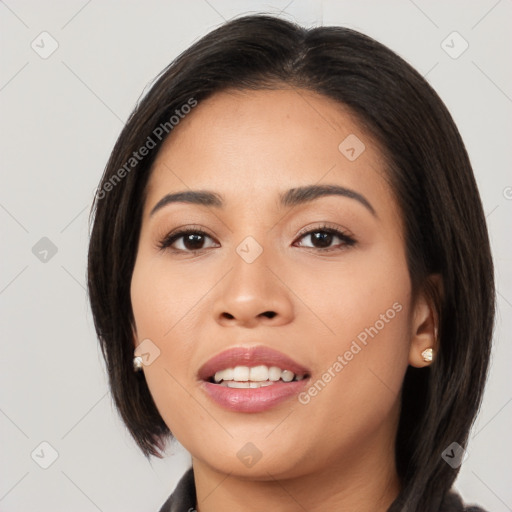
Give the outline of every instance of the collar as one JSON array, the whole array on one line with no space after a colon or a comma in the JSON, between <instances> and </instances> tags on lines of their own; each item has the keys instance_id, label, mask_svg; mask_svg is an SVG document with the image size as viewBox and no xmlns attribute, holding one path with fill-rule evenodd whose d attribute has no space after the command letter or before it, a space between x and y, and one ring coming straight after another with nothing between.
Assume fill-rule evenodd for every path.
<instances>
[{"instance_id":1,"label":"collar","mask_svg":"<svg viewBox=\"0 0 512 512\"><path fill-rule=\"evenodd\" d=\"M196 492L193 471L191 467L182 477L178 483L174 491L158 512L196 512Z\"/></svg>"}]
</instances>

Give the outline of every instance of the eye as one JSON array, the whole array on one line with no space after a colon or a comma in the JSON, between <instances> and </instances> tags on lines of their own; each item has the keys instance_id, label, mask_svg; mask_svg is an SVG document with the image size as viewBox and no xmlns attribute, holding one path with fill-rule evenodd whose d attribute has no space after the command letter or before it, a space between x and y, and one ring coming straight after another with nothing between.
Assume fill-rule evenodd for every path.
<instances>
[{"instance_id":1,"label":"eye","mask_svg":"<svg viewBox=\"0 0 512 512\"><path fill-rule=\"evenodd\" d=\"M219 245L205 232L198 229L187 229L172 233L168 235L158 243L158 247L162 250L169 249L179 252L194 252L213 247L217 247Z\"/></svg>"},{"instance_id":2,"label":"eye","mask_svg":"<svg viewBox=\"0 0 512 512\"><path fill-rule=\"evenodd\" d=\"M325 225L302 233L299 238L299 242L295 242L295 245L302 247L310 248L325 252L339 249L341 250L356 243L356 241L350 236L338 229ZM182 229L176 232L171 233L163 238L158 244L159 249L164 250L169 249L176 252L194 253L206 249L220 246L213 238L204 231L200 229L188 228L190 229Z\"/></svg>"},{"instance_id":3,"label":"eye","mask_svg":"<svg viewBox=\"0 0 512 512\"><path fill-rule=\"evenodd\" d=\"M339 249L343 249L347 247L352 246L356 243L355 239L338 229L327 226L324 225L301 234L299 240L304 240L304 242L299 242L298 245L302 247L306 247L316 249L322 251L327 251Z\"/></svg>"}]
</instances>

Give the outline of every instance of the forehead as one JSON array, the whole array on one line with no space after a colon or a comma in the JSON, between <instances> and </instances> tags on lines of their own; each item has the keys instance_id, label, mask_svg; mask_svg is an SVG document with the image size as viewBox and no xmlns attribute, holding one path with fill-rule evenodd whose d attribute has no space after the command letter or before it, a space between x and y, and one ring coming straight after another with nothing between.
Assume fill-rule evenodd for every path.
<instances>
[{"instance_id":1,"label":"forehead","mask_svg":"<svg viewBox=\"0 0 512 512\"><path fill-rule=\"evenodd\" d=\"M295 187L314 184L333 183L352 188L370 196L382 195L387 187L384 170L384 158L378 146L366 132L347 108L335 101L310 91L295 89L228 91L218 93L200 103L175 127L163 145L154 163L148 186L148 207L163 193L191 188L216 190L228 199L246 201L252 196L261 202L263 191L267 197L274 191L282 191Z\"/></svg>"}]
</instances>

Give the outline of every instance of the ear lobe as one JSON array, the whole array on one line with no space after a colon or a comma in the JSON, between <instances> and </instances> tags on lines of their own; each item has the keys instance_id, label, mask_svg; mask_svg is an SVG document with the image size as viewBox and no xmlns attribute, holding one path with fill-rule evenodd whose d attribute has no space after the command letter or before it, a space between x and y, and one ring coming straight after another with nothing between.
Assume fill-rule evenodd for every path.
<instances>
[{"instance_id":1,"label":"ear lobe","mask_svg":"<svg viewBox=\"0 0 512 512\"><path fill-rule=\"evenodd\" d=\"M439 316L437 307L440 303L439 299L442 292L442 283L439 275L433 275L428 278L423 290L418 296L415 302L411 330L411 339L409 357L409 365L420 368L430 365L434 361L439 348L438 335Z\"/></svg>"}]
</instances>

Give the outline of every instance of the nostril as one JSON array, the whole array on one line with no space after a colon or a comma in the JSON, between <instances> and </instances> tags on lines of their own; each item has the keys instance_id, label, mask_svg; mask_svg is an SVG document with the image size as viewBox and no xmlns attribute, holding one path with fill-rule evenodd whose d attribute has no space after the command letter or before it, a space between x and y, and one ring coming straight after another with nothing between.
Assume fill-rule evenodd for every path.
<instances>
[{"instance_id":1,"label":"nostril","mask_svg":"<svg viewBox=\"0 0 512 512\"><path fill-rule=\"evenodd\" d=\"M264 316L270 319L274 318L278 314L276 312L272 311L266 311L264 312L259 314L258 317ZM221 316L226 319L231 320L235 319L235 316L227 312L223 312Z\"/></svg>"}]
</instances>

